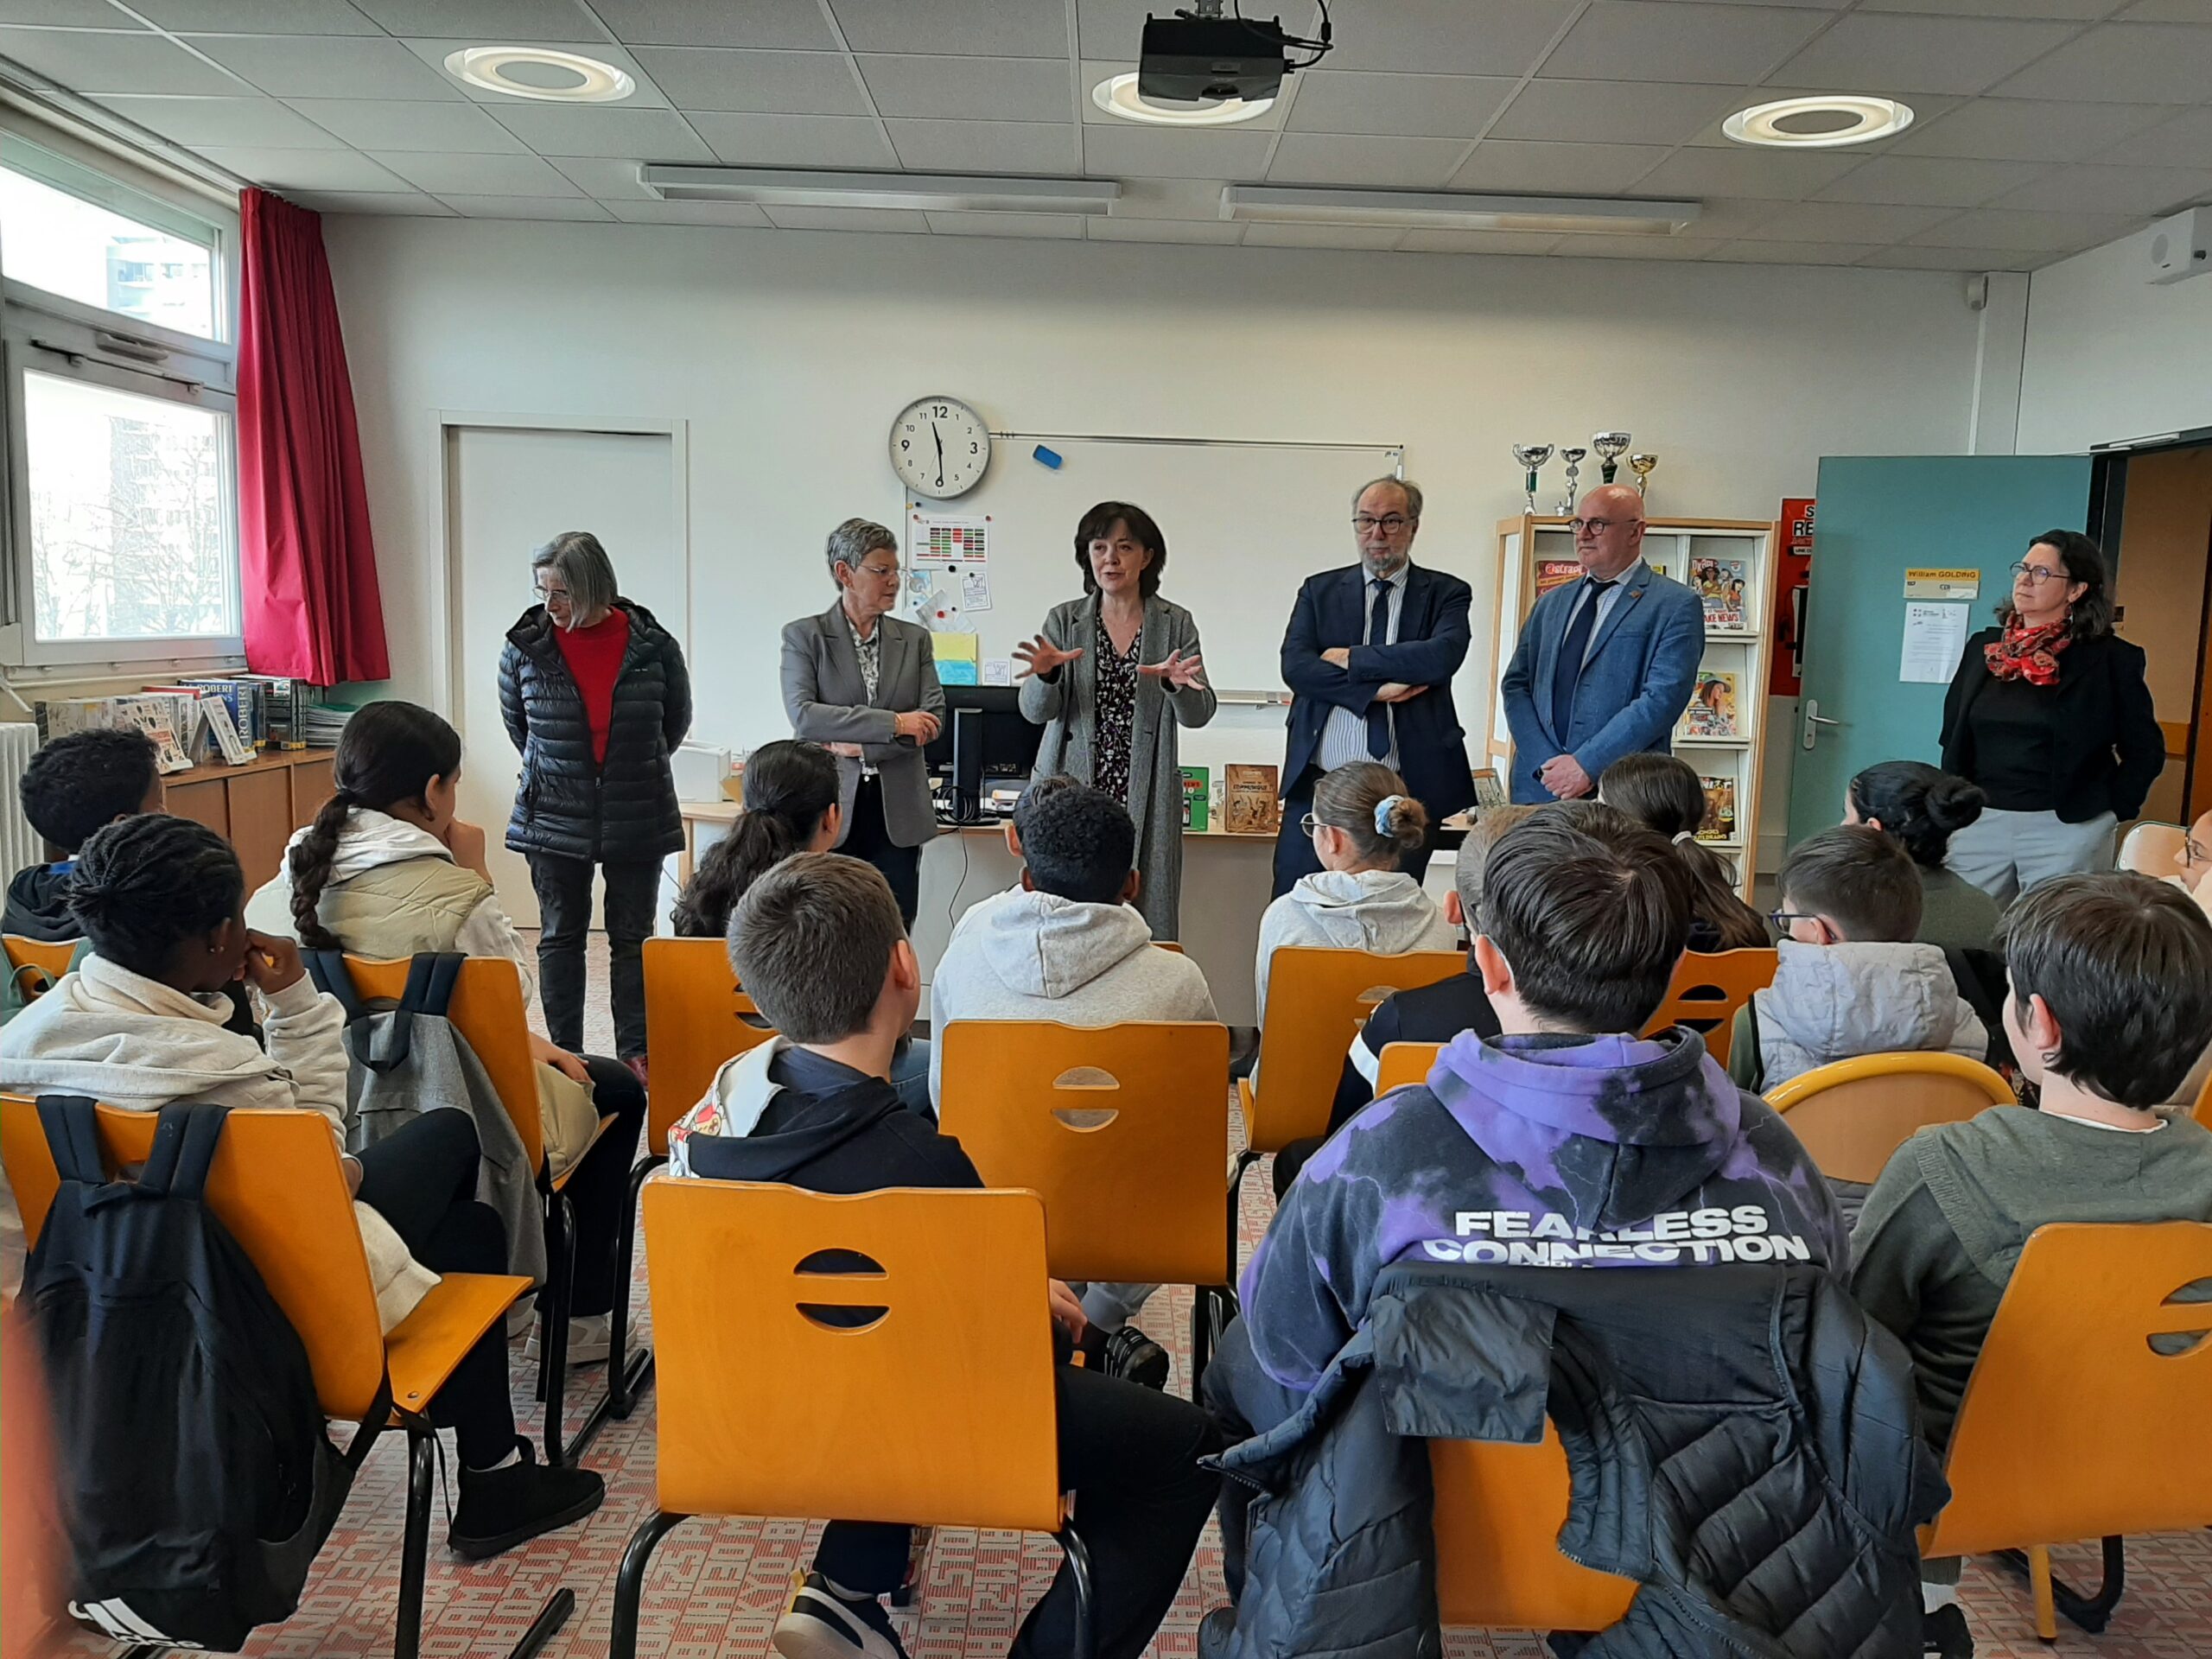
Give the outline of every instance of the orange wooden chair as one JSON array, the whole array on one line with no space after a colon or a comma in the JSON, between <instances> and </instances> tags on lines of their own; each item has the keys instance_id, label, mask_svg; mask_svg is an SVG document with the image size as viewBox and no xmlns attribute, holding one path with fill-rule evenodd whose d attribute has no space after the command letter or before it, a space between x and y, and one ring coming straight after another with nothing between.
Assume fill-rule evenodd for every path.
<instances>
[{"instance_id":1,"label":"orange wooden chair","mask_svg":"<svg viewBox=\"0 0 2212 1659\"><path fill-rule=\"evenodd\" d=\"M1624 1613L1638 1586L1634 1580L1581 1567L1560 1552L1556 1541L1568 1513L1572 1489L1564 1450L1549 1421L1537 1445L1433 1440L1430 1443L1440 1622L1453 1627L1596 1632L1610 1626Z\"/></svg>"},{"instance_id":2,"label":"orange wooden chair","mask_svg":"<svg viewBox=\"0 0 2212 1659\"><path fill-rule=\"evenodd\" d=\"M671 1529L693 1515L792 1516L1051 1532L1068 1555L1077 1593L1077 1659L1091 1659L1096 1649L1088 1553L1065 1515L1058 1474L1052 1344L1046 1311L1046 1205L1033 1192L891 1189L855 1197L827 1197L790 1187L659 1177L647 1183L642 1199L647 1243L661 1262L713 1265L713 1271L655 1273L648 1281L658 1357L657 1509L633 1533L618 1574L611 1651L615 1659L634 1659L644 1584L655 1548ZM857 1252L875 1265L871 1272L807 1272L808 1262L825 1251ZM900 1425L857 1453L851 1435L859 1424ZM859 1327L824 1323L822 1313L859 1307L877 1316Z\"/></svg>"},{"instance_id":3,"label":"orange wooden chair","mask_svg":"<svg viewBox=\"0 0 2212 1659\"><path fill-rule=\"evenodd\" d=\"M1822 1173L1831 1179L1870 1184L1876 1180L1897 1148L1921 1127L1969 1119L1992 1106L2014 1104L2013 1090L2000 1075L1980 1061L1942 1052L1896 1052L1856 1057L1815 1068L1768 1092L1767 1101L1786 1121Z\"/></svg>"},{"instance_id":4,"label":"orange wooden chair","mask_svg":"<svg viewBox=\"0 0 2212 1659\"><path fill-rule=\"evenodd\" d=\"M1410 1084L1424 1083L1444 1048L1444 1044L1402 1041L1387 1044L1379 1057L1375 1092L1376 1098L1395 1089Z\"/></svg>"},{"instance_id":5,"label":"orange wooden chair","mask_svg":"<svg viewBox=\"0 0 2212 1659\"><path fill-rule=\"evenodd\" d=\"M56 981L67 973L79 941L47 942L12 934L0 936L0 944L3 944L6 960L10 971L34 966Z\"/></svg>"},{"instance_id":6,"label":"orange wooden chair","mask_svg":"<svg viewBox=\"0 0 2212 1659\"><path fill-rule=\"evenodd\" d=\"M1756 990L1771 986L1778 966L1778 954L1774 949L1742 949L1718 953L1686 952L1677 967L1664 1001L1647 1023L1643 1035L1654 1035L1680 1023L1701 1032L1708 1050L1725 1069L1730 1062L1734 1018Z\"/></svg>"},{"instance_id":7,"label":"orange wooden chair","mask_svg":"<svg viewBox=\"0 0 2212 1659\"><path fill-rule=\"evenodd\" d=\"M2124 1590L2124 1534L2203 1528L2212 1515L2212 1306L2175 1300L2181 1288L2212 1275L2212 1224L2173 1222L2140 1224L2057 1224L2037 1229L2023 1249L1968 1382L1946 1456L1952 1499L1922 1537L1923 1558L2024 1549L2039 1636L2055 1641L2058 1611L2092 1634L2101 1630ZM2052 1578L2050 1547L2089 1538L2103 1540L2104 1581L2095 1595L2083 1597ZM2156 1337L2194 1338L2179 1354L2161 1354L2150 1344Z\"/></svg>"},{"instance_id":8,"label":"orange wooden chair","mask_svg":"<svg viewBox=\"0 0 2212 1659\"><path fill-rule=\"evenodd\" d=\"M327 1121L312 1110L234 1111L226 1118L205 1190L206 1202L247 1255L302 1340L324 1413L371 1432L385 1425L367 1423L389 1382L391 1419L409 1438L409 1484L400 1570L396 1659L414 1659L419 1649L436 1438L426 1414L431 1402L464 1357L531 1286L523 1276L448 1274L393 1331L383 1333L367 1261ZM37 1241L60 1182L35 1102L0 1096L0 1158L17 1199L28 1242ZM158 1117L103 1106L98 1110L103 1153L112 1167L143 1164L151 1150ZM566 1621L574 1607L574 1593L563 1587L549 1599L515 1655L532 1653Z\"/></svg>"},{"instance_id":9,"label":"orange wooden chair","mask_svg":"<svg viewBox=\"0 0 2212 1659\"><path fill-rule=\"evenodd\" d=\"M1214 1345L1233 1313L1234 1215L1220 1178L1229 1147L1229 1030L1219 1023L1133 1022L1089 1028L1046 1021L956 1020L936 1035L942 1047L940 1127L959 1141L989 1186L1033 1189L1045 1200L1048 1269L1059 1279L1193 1285L1198 1290L1192 1313L1192 1397Z\"/></svg>"}]
</instances>

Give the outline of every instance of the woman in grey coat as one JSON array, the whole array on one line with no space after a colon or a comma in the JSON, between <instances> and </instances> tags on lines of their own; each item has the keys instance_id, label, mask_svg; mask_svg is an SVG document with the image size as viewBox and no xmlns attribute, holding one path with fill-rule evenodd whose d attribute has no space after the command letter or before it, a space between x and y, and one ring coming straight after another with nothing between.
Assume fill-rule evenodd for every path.
<instances>
[{"instance_id":1,"label":"woman in grey coat","mask_svg":"<svg viewBox=\"0 0 2212 1659\"><path fill-rule=\"evenodd\" d=\"M1141 879L1135 903L1155 939L1178 938L1183 830L1178 728L1203 727L1218 706L1204 677L1198 630L1189 612L1158 596L1168 551L1156 523L1141 507L1110 500L1090 508L1076 528L1074 549L1086 596L1053 607L1039 636L1013 652L1028 671L1020 685L1020 707L1027 719L1046 726L1034 776L1065 773L1123 802L1137 826L1136 867Z\"/></svg>"}]
</instances>

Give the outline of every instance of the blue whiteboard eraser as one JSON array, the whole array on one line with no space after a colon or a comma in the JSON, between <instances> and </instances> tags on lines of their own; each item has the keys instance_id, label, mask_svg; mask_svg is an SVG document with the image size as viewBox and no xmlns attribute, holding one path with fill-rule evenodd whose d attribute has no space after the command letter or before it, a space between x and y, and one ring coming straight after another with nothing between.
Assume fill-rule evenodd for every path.
<instances>
[{"instance_id":1,"label":"blue whiteboard eraser","mask_svg":"<svg viewBox=\"0 0 2212 1659\"><path fill-rule=\"evenodd\" d=\"M1057 469L1063 464L1063 457L1056 452L1040 443L1033 450L1033 459L1049 468Z\"/></svg>"}]
</instances>

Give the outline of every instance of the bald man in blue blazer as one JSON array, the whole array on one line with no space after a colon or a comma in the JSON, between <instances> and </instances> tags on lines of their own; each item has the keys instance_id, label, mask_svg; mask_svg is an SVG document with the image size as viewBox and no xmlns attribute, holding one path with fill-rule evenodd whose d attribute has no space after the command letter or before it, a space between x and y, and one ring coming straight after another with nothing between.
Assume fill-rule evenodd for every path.
<instances>
[{"instance_id":1,"label":"bald man in blue blazer","mask_svg":"<svg viewBox=\"0 0 2212 1659\"><path fill-rule=\"evenodd\" d=\"M1643 751L1670 753L1670 736L1692 694L1706 644L1702 601L1692 589L1653 569L1642 557L1644 522L1641 495L1632 487L1603 486L1585 496L1573 524L1582 578L1544 594L1524 622L1500 690L1515 747L1510 791L1514 803L1535 804L1592 796L1605 768L1625 754Z\"/></svg>"}]
</instances>

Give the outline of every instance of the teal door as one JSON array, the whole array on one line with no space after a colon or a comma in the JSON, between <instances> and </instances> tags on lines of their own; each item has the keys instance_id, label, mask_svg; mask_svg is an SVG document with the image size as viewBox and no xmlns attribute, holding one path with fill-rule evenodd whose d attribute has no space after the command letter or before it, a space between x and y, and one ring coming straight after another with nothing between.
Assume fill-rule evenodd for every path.
<instances>
[{"instance_id":1,"label":"teal door","mask_svg":"<svg viewBox=\"0 0 2212 1659\"><path fill-rule=\"evenodd\" d=\"M1906 620L1905 573L1910 568L1978 569L1980 592L1967 607L1967 632L1993 625L1995 607L2010 593L2010 567L2040 531L2086 528L2092 463L2088 456L1824 457L1818 469L1815 537L1807 605L1802 694L1796 730L1775 729L1770 741L1794 744L1788 835L1791 844L1840 820L1847 781L1863 767L1886 760L1910 759L1937 763L1945 683L1909 683L1900 677Z\"/></svg>"}]
</instances>

